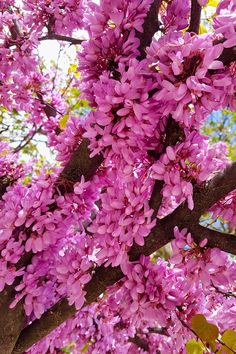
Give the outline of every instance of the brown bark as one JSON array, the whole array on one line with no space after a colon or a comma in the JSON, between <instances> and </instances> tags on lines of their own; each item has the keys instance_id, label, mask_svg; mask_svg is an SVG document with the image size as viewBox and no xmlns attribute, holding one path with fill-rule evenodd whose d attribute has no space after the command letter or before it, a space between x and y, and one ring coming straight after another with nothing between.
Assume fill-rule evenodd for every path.
<instances>
[{"instance_id":1,"label":"brown bark","mask_svg":"<svg viewBox=\"0 0 236 354\"><path fill-rule=\"evenodd\" d=\"M140 40L140 45L139 47L140 55L139 59L144 59L146 56L146 50L145 52L146 47L150 46L152 39L154 35L158 30L160 24L158 19L158 15L162 0L154 0L151 6L144 23L143 28L143 33L139 33L138 36Z\"/></svg>"},{"instance_id":2,"label":"brown bark","mask_svg":"<svg viewBox=\"0 0 236 354\"><path fill-rule=\"evenodd\" d=\"M80 144L78 148L74 151L69 161L61 173L56 184L60 190L61 193L64 194L69 192L73 192L73 186L76 182L80 181L83 175L86 181L92 178L98 168L101 164L103 160L102 154L97 155L92 158L89 157L90 153L89 148L89 139L84 139Z\"/></svg>"},{"instance_id":3,"label":"brown bark","mask_svg":"<svg viewBox=\"0 0 236 354\"><path fill-rule=\"evenodd\" d=\"M201 14L201 4L200 6L197 0L191 0L191 7L190 22L189 27L187 31L189 32L193 32L197 34L199 33L200 22Z\"/></svg>"},{"instance_id":4,"label":"brown bark","mask_svg":"<svg viewBox=\"0 0 236 354\"><path fill-rule=\"evenodd\" d=\"M55 40L62 41L70 43L74 45L80 45L83 41L83 40L71 37L66 36L53 33L51 33L47 35L38 39L41 41L46 40Z\"/></svg>"},{"instance_id":5,"label":"brown bark","mask_svg":"<svg viewBox=\"0 0 236 354\"><path fill-rule=\"evenodd\" d=\"M24 310L21 302L17 304L13 310L9 310L9 306L12 301L14 297L14 288L11 286L7 286L1 294L0 301L0 314L1 312L0 319L0 345L1 353L7 354L11 354L16 343L23 326Z\"/></svg>"},{"instance_id":6,"label":"brown bark","mask_svg":"<svg viewBox=\"0 0 236 354\"><path fill-rule=\"evenodd\" d=\"M134 344L139 348L143 349L144 351L149 352L149 348L148 344L144 339L137 335L136 334L133 338L129 338L129 342L133 343Z\"/></svg>"}]
</instances>

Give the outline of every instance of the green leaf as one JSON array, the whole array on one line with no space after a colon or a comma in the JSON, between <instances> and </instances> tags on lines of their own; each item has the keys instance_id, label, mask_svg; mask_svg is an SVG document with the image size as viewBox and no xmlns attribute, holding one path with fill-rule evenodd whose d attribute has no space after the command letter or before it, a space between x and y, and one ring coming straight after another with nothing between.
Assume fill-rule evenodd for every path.
<instances>
[{"instance_id":1,"label":"green leaf","mask_svg":"<svg viewBox=\"0 0 236 354\"><path fill-rule=\"evenodd\" d=\"M200 24L199 30L199 34L203 34L208 32L206 28L203 24Z\"/></svg>"},{"instance_id":2,"label":"green leaf","mask_svg":"<svg viewBox=\"0 0 236 354\"><path fill-rule=\"evenodd\" d=\"M186 344L186 353L189 354L202 354L204 353L204 349L205 349L202 343L199 342L193 339L189 340Z\"/></svg>"},{"instance_id":3,"label":"green leaf","mask_svg":"<svg viewBox=\"0 0 236 354\"><path fill-rule=\"evenodd\" d=\"M88 350L90 345L89 341L88 343L86 343L82 349L79 351L82 353L86 353Z\"/></svg>"},{"instance_id":4,"label":"green leaf","mask_svg":"<svg viewBox=\"0 0 236 354\"><path fill-rule=\"evenodd\" d=\"M221 340L225 345L222 345L221 348L226 354L231 354L236 351L236 333L234 330L228 329L230 330L226 330L223 334Z\"/></svg>"},{"instance_id":5,"label":"green leaf","mask_svg":"<svg viewBox=\"0 0 236 354\"><path fill-rule=\"evenodd\" d=\"M210 0L207 2L207 6L217 7L219 2L219 0Z\"/></svg>"},{"instance_id":6,"label":"green leaf","mask_svg":"<svg viewBox=\"0 0 236 354\"><path fill-rule=\"evenodd\" d=\"M194 316L193 316L191 320L191 326L192 328L199 338L200 338L204 341L208 342L208 343L215 340L218 337L219 333L218 327L213 324L207 322L206 318L202 314L198 314Z\"/></svg>"},{"instance_id":7,"label":"green leaf","mask_svg":"<svg viewBox=\"0 0 236 354\"><path fill-rule=\"evenodd\" d=\"M67 122L69 118L69 115L66 115L62 116L59 122L59 125L61 129L65 129L66 127Z\"/></svg>"},{"instance_id":8,"label":"green leaf","mask_svg":"<svg viewBox=\"0 0 236 354\"><path fill-rule=\"evenodd\" d=\"M76 71L78 66L76 65L78 64L70 64L70 65L68 69L68 73L75 72Z\"/></svg>"},{"instance_id":9,"label":"green leaf","mask_svg":"<svg viewBox=\"0 0 236 354\"><path fill-rule=\"evenodd\" d=\"M210 348L213 353L215 353L217 348L216 341L210 341L209 344Z\"/></svg>"}]
</instances>

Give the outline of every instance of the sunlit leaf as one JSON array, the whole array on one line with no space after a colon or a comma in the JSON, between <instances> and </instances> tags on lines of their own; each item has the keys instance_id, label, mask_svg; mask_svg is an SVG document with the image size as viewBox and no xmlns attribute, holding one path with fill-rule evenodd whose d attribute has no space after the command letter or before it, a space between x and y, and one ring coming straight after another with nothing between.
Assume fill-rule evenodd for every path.
<instances>
[{"instance_id":1,"label":"sunlit leaf","mask_svg":"<svg viewBox=\"0 0 236 354\"><path fill-rule=\"evenodd\" d=\"M68 73L75 72L77 69L77 65L75 64L71 64L68 69Z\"/></svg>"},{"instance_id":2,"label":"sunlit leaf","mask_svg":"<svg viewBox=\"0 0 236 354\"><path fill-rule=\"evenodd\" d=\"M207 6L217 7L219 2L219 0L210 0L207 2Z\"/></svg>"},{"instance_id":3,"label":"sunlit leaf","mask_svg":"<svg viewBox=\"0 0 236 354\"><path fill-rule=\"evenodd\" d=\"M226 330L223 334L221 340L225 345L222 345L221 348L226 354L232 354L232 350L234 353L236 350L236 331L229 329L230 330Z\"/></svg>"},{"instance_id":4,"label":"sunlit leaf","mask_svg":"<svg viewBox=\"0 0 236 354\"><path fill-rule=\"evenodd\" d=\"M216 341L210 341L209 344L210 348L213 353L215 353L215 352L217 348Z\"/></svg>"},{"instance_id":5,"label":"sunlit leaf","mask_svg":"<svg viewBox=\"0 0 236 354\"><path fill-rule=\"evenodd\" d=\"M208 32L206 28L203 24L200 24L199 30L199 34L203 34Z\"/></svg>"},{"instance_id":6,"label":"sunlit leaf","mask_svg":"<svg viewBox=\"0 0 236 354\"><path fill-rule=\"evenodd\" d=\"M194 331L197 335L198 337L205 341L210 342L218 338L219 332L218 327L213 324L207 322L206 318L202 314L198 314L194 316L193 316L191 320L191 326Z\"/></svg>"},{"instance_id":7,"label":"sunlit leaf","mask_svg":"<svg viewBox=\"0 0 236 354\"><path fill-rule=\"evenodd\" d=\"M67 122L69 118L69 115L66 115L62 116L59 122L59 125L61 129L65 129L66 127Z\"/></svg>"},{"instance_id":8,"label":"sunlit leaf","mask_svg":"<svg viewBox=\"0 0 236 354\"><path fill-rule=\"evenodd\" d=\"M203 354L204 352L204 348L203 344L193 339L189 340L186 344L186 353L189 354Z\"/></svg>"},{"instance_id":9,"label":"sunlit leaf","mask_svg":"<svg viewBox=\"0 0 236 354\"><path fill-rule=\"evenodd\" d=\"M86 353L88 351L90 344L91 343L86 343L80 351L82 353Z\"/></svg>"}]
</instances>

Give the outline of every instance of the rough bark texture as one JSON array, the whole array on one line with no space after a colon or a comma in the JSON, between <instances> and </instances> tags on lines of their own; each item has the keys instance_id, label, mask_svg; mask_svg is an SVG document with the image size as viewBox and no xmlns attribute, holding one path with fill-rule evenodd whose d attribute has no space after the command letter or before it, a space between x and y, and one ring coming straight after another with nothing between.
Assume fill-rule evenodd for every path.
<instances>
[{"instance_id":1,"label":"rough bark texture","mask_svg":"<svg viewBox=\"0 0 236 354\"><path fill-rule=\"evenodd\" d=\"M72 192L74 183L80 181L83 174L86 181L90 179L95 173L97 169L101 164L103 160L103 156L101 154L96 156L92 158L89 157L90 154L88 146L89 146L89 139L84 139L79 146L74 152L71 157L70 160L62 171L56 184L57 184L62 194L66 192Z\"/></svg>"},{"instance_id":2,"label":"rough bark texture","mask_svg":"<svg viewBox=\"0 0 236 354\"><path fill-rule=\"evenodd\" d=\"M9 310L9 306L12 301L14 294L14 288L8 285L1 294L0 301L0 314L1 312L0 321L0 327L1 331L0 338L0 352L6 354L11 354L21 331L23 326L24 312L23 307L21 302L17 304L17 305L13 310Z\"/></svg>"}]
</instances>

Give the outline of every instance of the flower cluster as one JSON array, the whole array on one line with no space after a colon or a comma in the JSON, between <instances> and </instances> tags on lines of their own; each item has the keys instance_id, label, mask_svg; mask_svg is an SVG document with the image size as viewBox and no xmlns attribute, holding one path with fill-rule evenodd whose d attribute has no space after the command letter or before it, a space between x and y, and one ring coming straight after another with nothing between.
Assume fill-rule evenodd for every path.
<instances>
[{"instance_id":1,"label":"flower cluster","mask_svg":"<svg viewBox=\"0 0 236 354\"><path fill-rule=\"evenodd\" d=\"M138 48L140 42L135 33L142 31L142 25L151 1L147 0L141 1L137 0L130 2L123 0L112 1L104 0L99 6L91 2L86 16L85 14L85 27L89 33L89 40L82 44L83 50L79 55L79 69L82 74L82 83L83 93L94 105L93 92L93 84L97 82L102 73L107 72L110 78L116 79L119 75L117 70L119 62L126 63L129 59L137 57L139 53Z\"/></svg>"},{"instance_id":2,"label":"flower cluster","mask_svg":"<svg viewBox=\"0 0 236 354\"><path fill-rule=\"evenodd\" d=\"M90 219L90 214L93 209L94 201L97 197L97 188L95 182L90 189L88 183L79 183L75 185L75 194L57 195L54 189L56 174L52 178L47 174L42 173L39 177L33 179L31 184L23 185L19 182L13 185L3 196L0 214L1 244L0 279L1 291L6 284L11 285L16 277L23 276L21 283L16 287L17 295L12 307L21 299L24 298L26 313L28 317L33 312L34 316L38 317L61 296L67 295L71 304L75 303L78 308L83 304L83 296L82 287L89 279L88 269L92 267L88 257L93 251L93 247L89 245L85 238L83 222ZM31 263L25 269L24 264L20 265L19 260L29 254L33 256ZM58 257L62 251L63 257ZM78 292L79 286L81 286L81 292ZM81 253L80 260L78 249ZM71 263L73 256L75 261Z\"/></svg>"},{"instance_id":3,"label":"flower cluster","mask_svg":"<svg viewBox=\"0 0 236 354\"><path fill-rule=\"evenodd\" d=\"M157 145L160 138L160 132L157 131L153 137L153 132L158 126L160 115L155 109L153 100L149 98L148 92L151 92L157 85L153 80L145 62L140 63L135 59L130 60L128 70L124 64L119 64L117 71L120 76L119 80L110 79L108 73L101 74L99 82L93 85L94 89L95 99L98 109L90 113L86 122L86 133L83 135L91 140L92 156L108 147L112 148L106 160L111 160L111 154L120 155L120 157L126 160L127 164L131 164L145 152L145 150L150 149Z\"/></svg>"},{"instance_id":4,"label":"flower cluster","mask_svg":"<svg viewBox=\"0 0 236 354\"><path fill-rule=\"evenodd\" d=\"M176 0L172 0L174 1L163 1L160 8L161 19L165 30L166 32L185 29L188 25L189 16L190 12L190 2L187 0L182 1Z\"/></svg>"},{"instance_id":5,"label":"flower cluster","mask_svg":"<svg viewBox=\"0 0 236 354\"><path fill-rule=\"evenodd\" d=\"M36 1L23 1L24 10L26 13L24 22L27 27L32 31L39 33L46 28L52 33L57 33L62 34L71 35L74 30L82 27L82 21L84 8L83 5L83 1L67 0L62 0L44 1L38 0Z\"/></svg>"},{"instance_id":6,"label":"flower cluster","mask_svg":"<svg viewBox=\"0 0 236 354\"><path fill-rule=\"evenodd\" d=\"M232 104L232 95L235 89L235 81L221 61L217 60L222 52L224 47L222 43L214 44L213 36L208 34L199 36L193 36L187 32L168 32L167 35L162 37L158 40L154 39L148 51L148 60L159 78L160 86L159 91L153 96L157 101L161 101L165 106L164 113L172 115L175 120L183 124L188 128L192 126L197 127L202 123L212 110L219 109L228 105Z\"/></svg>"},{"instance_id":7,"label":"flower cluster","mask_svg":"<svg viewBox=\"0 0 236 354\"><path fill-rule=\"evenodd\" d=\"M161 155L160 159L152 166L152 174L153 178L164 181L164 185L162 190L163 198L163 205L167 206L171 208L181 203L185 199L187 199L189 208L192 209L194 208L192 197L193 191L193 187L196 183L200 184L208 179L211 174L224 168L228 162L226 156L227 149L225 144L219 143L209 146L207 142L208 139L200 134L196 131L194 131L187 135L185 141L174 146L175 147L168 146L165 153Z\"/></svg>"},{"instance_id":8,"label":"flower cluster","mask_svg":"<svg viewBox=\"0 0 236 354\"><path fill-rule=\"evenodd\" d=\"M88 231L93 234L94 244L97 250L96 257L98 264L105 263L106 266L110 264L114 266L125 264L127 260L127 253L134 242L140 245L144 245L144 239L149 233L155 222L151 217L153 213L147 202L148 195L146 186L142 185L137 178L136 183L130 183L121 189L113 186L108 187L105 193L101 195L101 207L102 211L97 213L97 216L90 226L88 227Z\"/></svg>"},{"instance_id":9,"label":"flower cluster","mask_svg":"<svg viewBox=\"0 0 236 354\"><path fill-rule=\"evenodd\" d=\"M22 164L17 164L17 157L11 150L7 143L3 142L0 142L0 178L2 185L7 184L11 185L10 184L18 179L23 175L25 171ZM4 183L4 179L5 181L7 183Z\"/></svg>"},{"instance_id":10,"label":"flower cluster","mask_svg":"<svg viewBox=\"0 0 236 354\"><path fill-rule=\"evenodd\" d=\"M235 46L236 44L236 17L235 13L236 9L236 5L234 1L226 0L225 0L221 2L220 3L217 9L217 11L218 17L217 15L214 19L214 25L215 33L222 35L226 39L223 44L224 48L229 48Z\"/></svg>"},{"instance_id":11,"label":"flower cluster","mask_svg":"<svg viewBox=\"0 0 236 354\"><path fill-rule=\"evenodd\" d=\"M219 286L225 289L229 289L235 284L236 278L235 272L236 264L228 259L228 255L216 248L206 249L207 243L207 239L202 240L197 246L189 232L188 234L186 229L180 230L176 227L174 230L175 239L172 243L173 251L174 254L171 259L170 262L185 270L186 284L188 281L190 287L192 282L201 282L203 287L204 288L212 285L217 287Z\"/></svg>"},{"instance_id":12,"label":"flower cluster","mask_svg":"<svg viewBox=\"0 0 236 354\"><path fill-rule=\"evenodd\" d=\"M50 117L44 125L43 129L47 134L48 142L49 146L53 147L53 149L57 152L56 159L61 162L61 166L63 166L68 162L70 157L73 152L79 145L82 139L82 135L84 131L81 120L77 117L71 116L66 123L65 129L62 132L58 124L58 117Z\"/></svg>"}]
</instances>

